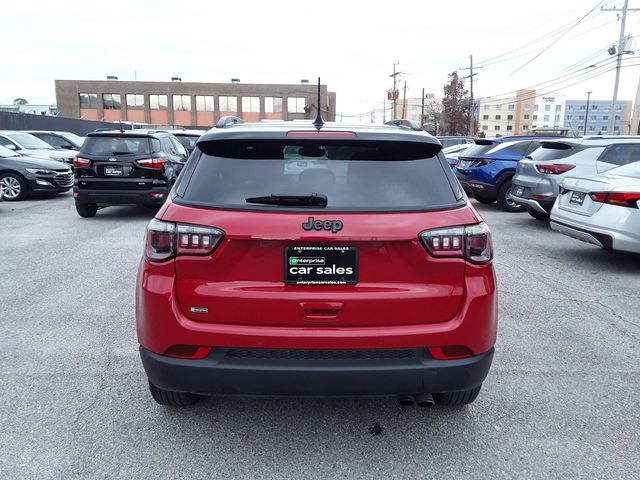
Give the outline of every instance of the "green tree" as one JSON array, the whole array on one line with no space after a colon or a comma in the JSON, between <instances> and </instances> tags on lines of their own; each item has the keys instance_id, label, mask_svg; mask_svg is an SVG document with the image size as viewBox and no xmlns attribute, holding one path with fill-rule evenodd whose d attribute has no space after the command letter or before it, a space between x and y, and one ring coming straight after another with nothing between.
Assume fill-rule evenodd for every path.
<instances>
[{"instance_id":1,"label":"green tree","mask_svg":"<svg viewBox=\"0 0 640 480\"><path fill-rule=\"evenodd\" d=\"M444 97L442 103L442 121L439 129L441 135L463 135L468 133L469 127L469 117L471 102L468 90L465 89L463 81L459 78L458 73L455 71L448 75L449 81L444 86Z\"/></svg>"}]
</instances>

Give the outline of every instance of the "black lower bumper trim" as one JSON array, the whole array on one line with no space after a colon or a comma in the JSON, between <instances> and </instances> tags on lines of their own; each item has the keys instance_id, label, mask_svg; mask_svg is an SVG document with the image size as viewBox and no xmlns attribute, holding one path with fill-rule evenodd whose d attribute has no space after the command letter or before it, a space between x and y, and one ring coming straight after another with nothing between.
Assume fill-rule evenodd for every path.
<instances>
[{"instance_id":1,"label":"black lower bumper trim","mask_svg":"<svg viewBox=\"0 0 640 480\"><path fill-rule=\"evenodd\" d=\"M168 194L168 189L138 190L105 190L79 189L75 188L74 191L75 200L80 203L104 205L124 205L128 204L141 205L160 205L164 203ZM163 194L161 198L152 198L150 193L159 193Z\"/></svg>"},{"instance_id":2,"label":"black lower bumper trim","mask_svg":"<svg viewBox=\"0 0 640 480\"><path fill-rule=\"evenodd\" d=\"M479 386L486 377L490 368L494 352L493 348L485 353L470 358L454 360L436 360L429 356L426 349L409 349L411 355L368 355L361 357L352 354L340 355L259 355L237 354L237 349L215 348L207 358L200 360L178 359L156 354L140 346L142 363L151 383L166 390L196 393L206 395L229 394L252 395L385 395L431 393L465 390Z\"/></svg>"}]
</instances>

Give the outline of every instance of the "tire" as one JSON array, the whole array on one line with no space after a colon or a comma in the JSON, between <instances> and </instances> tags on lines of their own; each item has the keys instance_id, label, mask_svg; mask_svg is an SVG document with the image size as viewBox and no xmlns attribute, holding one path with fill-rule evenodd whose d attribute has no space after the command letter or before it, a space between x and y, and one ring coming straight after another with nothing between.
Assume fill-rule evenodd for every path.
<instances>
[{"instance_id":1,"label":"tire","mask_svg":"<svg viewBox=\"0 0 640 480\"><path fill-rule=\"evenodd\" d=\"M186 406L194 404L202 398L200 396L186 392L178 392L161 389L149 382L149 387L151 395L158 404L166 406Z\"/></svg>"},{"instance_id":2,"label":"tire","mask_svg":"<svg viewBox=\"0 0 640 480\"><path fill-rule=\"evenodd\" d=\"M496 201L496 198L483 196L483 195L478 193L474 193L474 198L480 203L486 204L490 204Z\"/></svg>"},{"instance_id":3,"label":"tire","mask_svg":"<svg viewBox=\"0 0 640 480\"><path fill-rule=\"evenodd\" d=\"M482 385L469 390L449 392L434 394L433 395L434 400L437 405L453 407L467 405L473 403L479 394Z\"/></svg>"},{"instance_id":4,"label":"tire","mask_svg":"<svg viewBox=\"0 0 640 480\"><path fill-rule=\"evenodd\" d=\"M15 173L7 173L0 175L0 190L2 193L3 200L8 201L20 201L28 198L29 192L27 184L23 177Z\"/></svg>"},{"instance_id":5,"label":"tire","mask_svg":"<svg viewBox=\"0 0 640 480\"><path fill-rule=\"evenodd\" d=\"M526 206L516 203L509 199L508 200L508 195L512 188L512 184L511 179L504 181L498 190L498 192L496 200L501 209L507 212L522 212L526 210Z\"/></svg>"},{"instance_id":6,"label":"tire","mask_svg":"<svg viewBox=\"0 0 640 480\"><path fill-rule=\"evenodd\" d=\"M94 217L96 215L98 208L96 204L90 204L75 202L75 205L77 212L81 217L86 218Z\"/></svg>"},{"instance_id":7,"label":"tire","mask_svg":"<svg viewBox=\"0 0 640 480\"><path fill-rule=\"evenodd\" d=\"M536 210L531 209L527 209L528 214L532 217L536 219L546 221L550 219L550 214L544 213L542 213Z\"/></svg>"}]
</instances>

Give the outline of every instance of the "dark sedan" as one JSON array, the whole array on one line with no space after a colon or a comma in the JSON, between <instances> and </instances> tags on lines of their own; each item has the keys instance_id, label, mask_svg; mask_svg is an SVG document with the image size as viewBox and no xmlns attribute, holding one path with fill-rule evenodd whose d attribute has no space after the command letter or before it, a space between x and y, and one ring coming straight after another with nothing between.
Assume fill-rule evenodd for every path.
<instances>
[{"instance_id":1,"label":"dark sedan","mask_svg":"<svg viewBox=\"0 0 640 480\"><path fill-rule=\"evenodd\" d=\"M23 200L32 195L52 194L68 191L73 185L73 174L71 169L60 162L32 157L22 156L11 150L0 146L0 195L4 201L16 201Z\"/></svg>"}]
</instances>

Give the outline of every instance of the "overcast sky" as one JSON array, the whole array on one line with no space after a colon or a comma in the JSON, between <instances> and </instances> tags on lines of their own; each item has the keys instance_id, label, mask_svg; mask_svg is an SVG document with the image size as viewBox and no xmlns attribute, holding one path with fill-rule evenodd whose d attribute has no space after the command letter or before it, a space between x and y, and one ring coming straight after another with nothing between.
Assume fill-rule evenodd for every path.
<instances>
[{"instance_id":1,"label":"overcast sky","mask_svg":"<svg viewBox=\"0 0 640 480\"><path fill-rule=\"evenodd\" d=\"M570 99L585 98L587 89L593 91L591 99L611 99L614 79L614 60L605 50L618 40L620 25L615 12L600 12L600 6L621 7L624 1L579 0L518 2L512 0L472 1L409 1L399 2L238 0L234 1L147 2L111 0L102 3L59 0L35 5L30 2L3 2L0 35L3 67L0 71L0 105L22 96L32 103L55 103L54 79L105 79L106 75L116 75L122 80L165 81L176 75L185 81L228 82L235 77L246 83L298 83L302 78L314 81L319 76L337 96L338 114L354 115L382 108L385 92L393 85L390 76L394 61L408 87L408 97L419 97L422 89L440 96L448 73L468 65L470 53L479 67L474 88L476 97L495 96L557 79L555 83L539 85L539 93L565 93ZM625 55L618 99L634 99L640 71L640 55ZM640 12L629 12L626 32L640 37ZM640 0L631 0L630 7L640 7Z\"/></svg>"}]
</instances>

